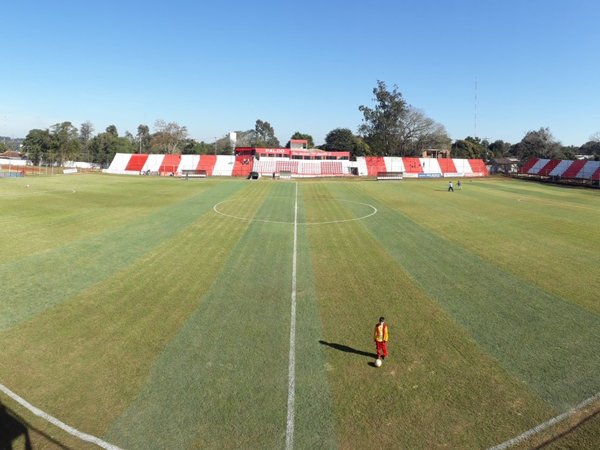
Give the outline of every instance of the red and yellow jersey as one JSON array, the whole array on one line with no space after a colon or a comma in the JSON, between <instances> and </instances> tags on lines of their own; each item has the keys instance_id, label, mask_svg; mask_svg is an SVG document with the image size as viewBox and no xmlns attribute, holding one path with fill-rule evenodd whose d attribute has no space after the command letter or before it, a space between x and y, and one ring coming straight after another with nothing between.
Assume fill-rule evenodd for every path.
<instances>
[{"instance_id":1,"label":"red and yellow jersey","mask_svg":"<svg viewBox=\"0 0 600 450\"><path fill-rule=\"evenodd\" d=\"M386 323L385 322L383 323L377 323L375 327L374 338L375 342L387 342L388 340L388 328Z\"/></svg>"}]
</instances>

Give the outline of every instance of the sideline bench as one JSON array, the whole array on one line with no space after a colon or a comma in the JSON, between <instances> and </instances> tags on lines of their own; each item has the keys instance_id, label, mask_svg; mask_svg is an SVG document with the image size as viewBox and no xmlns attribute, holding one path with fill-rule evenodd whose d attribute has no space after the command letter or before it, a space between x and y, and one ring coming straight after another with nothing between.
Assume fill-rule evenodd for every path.
<instances>
[{"instance_id":1,"label":"sideline bench","mask_svg":"<svg viewBox=\"0 0 600 450\"><path fill-rule=\"evenodd\" d=\"M385 171L387 172L377 172L377 180L402 180L403 178L403 172L396 172L398 171L389 172Z\"/></svg>"},{"instance_id":2,"label":"sideline bench","mask_svg":"<svg viewBox=\"0 0 600 450\"><path fill-rule=\"evenodd\" d=\"M206 178L207 174L206 170L196 169L185 169L181 171L181 178Z\"/></svg>"}]
</instances>

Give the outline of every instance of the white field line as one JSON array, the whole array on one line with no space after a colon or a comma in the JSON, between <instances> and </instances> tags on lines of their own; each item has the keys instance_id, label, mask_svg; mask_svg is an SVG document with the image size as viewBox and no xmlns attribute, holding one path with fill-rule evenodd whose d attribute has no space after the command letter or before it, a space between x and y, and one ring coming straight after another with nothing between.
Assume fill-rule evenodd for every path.
<instances>
[{"instance_id":1,"label":"white field line","mask_svg":"<svg viewBox=\"0 0 600 450\"><path fill-rule=\"evenodd\" d=\"M358 204L363 205L371 209L371 212L360 217L330 221L312 222L293 222L299 225L316 225L333 224L349 222L362 220L377 214L378 210L372 205L365 203L347 200L336 199L336 201ZM225 200L214 205L212 210L216 213L231 218L244 221L251 222L276 223L279 224L292 224L292 222L284 221L277 221L266 219L259 219L237 216L225 213L219 210L219 206L226 202L230 202L230 200Z\"/></svg>"},{"instance_id":2,"label":"white field line","mask_svg":"<svg viewBox=\"0 0 600 450\"><path fill-rule=\"evenodd\" d=\"M526 431L520 435L516 437L490 448L489 450L504 450L520 443L562 421L575 414L587 406L599 400L600 400L600 392L595 395L585 400L570 410L555 417Z\"/></svg>"},{"instance_id":3,"label":"white field line","mask_svg":"<svg viewBox=\"0 0 600 450\"><path fill-rule=\"evenodd\" d=\"M298 223L297 219L298 213L298 183L296 182L294 213L293 251L292 270L291 308L290 333L289 356L288 385L287 421L286 432L286 450L293 450L294 425L295 384L295 346L296 324L296 291L297 269L297 235Z\"/></svg>"},{"instance_id":4,"label":"white field line","mask_svg":"<svg viewBox=\"0 0 600 450\"><path fill-rule=\"evenodd\" d=\"M24 399L0 383L0 390L9 397L15 401L35 415L43 419L79 439L86 442L92 443L102 448L109 450L122 450L118 447L108 443L94 436L81 432L74 428L66 424L36 407L32 405Z\"/></svg>"}]
</instances>

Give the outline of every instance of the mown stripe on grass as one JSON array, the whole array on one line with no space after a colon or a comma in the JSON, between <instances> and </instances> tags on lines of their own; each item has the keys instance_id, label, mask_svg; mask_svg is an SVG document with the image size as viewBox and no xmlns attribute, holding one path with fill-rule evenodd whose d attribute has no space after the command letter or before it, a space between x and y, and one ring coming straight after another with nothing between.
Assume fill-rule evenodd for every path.
<instances>
[{"instance_id":1,"label":"mown stripe on grass","mask_svg":"<svg viewBox=\"0 0 600 450\"><path fill-rule=\"evenodd\" d=\"M295 405L294 449L337 448L334 419L325 362L325 355L319 342L323 337L319 311L319 300L316 292L315 277L311 259L311 248L308 237L310 226L298 225L297 284L296 366L295 383L296 388ZM299 207L298 222L309 222L306 215L307 207L304 184L300 184L298 203ZM308 204L313 201L309 197Z\"/></svg>"},{"instance_id":2,"label":"mown stripe on grass","mask_svg":"<svg viewBox=\"0 0 600 450\"><path fill-rule=\"evenodd\" d=\"M489 354L498 359L505 368L558 410L564 410L600 391L600 380L597 375L600 371L600 316L549 293L507 272L450 241L439 237L401 213L379 205L385 213L364 223L376 239L427 293L443 306L473 337ZM364 196L356 189L356 196Z\"/></svg>"},{"instance_id":3,"label":"mown stripe on grass","mask_svg":"<svg viewBox=\"0 0 600 450\"><path fill-rule=\"evenodd\" d=\"M292 230L289 224L247 223L247 232L232 251L224 268L199 306L155 363L146 384L136 399L108 433L107 438L127 448L182 448L191 446L201 448L283 448L285 440L289 327ZM293 220L293 185L284 183L271 185L263 183L269 190L262 195L264 201L254 216L268 217L281 212L282 207L287 206L287 221Z\"/></svg>"},{"instance_id":4,"label":"mown stripe on grass","mask_svg":"<svg viewBox=\"0 0 600 450\"><path fill-rule=\"evenodd\" d=\"M326 359L326 368L331 387L337 439L341 448L369 448L376 442L378 448L483 448L497 442L517 429L527 428L554 412L551 408L508 374L496 361L479 348L465 331L443 312L442 308L417 285L371 234L366 224L380 214L365 221L312 227L308 230L323 330L319 346ZM306 198L312 197L320 201L306 201L308 217L324 215L327 210L335 216L350 213L339 209L346 204L335 200L339 197L348 198L347 187L334 188L327 183L304 186ZM379 370L373 367L374 356L373 331L374 323L380 315L384 315L390 327L390 356Z\"/></svg>"},{"instance_id":5,"label":"mown stripe on grass","mask_svg":"<svg viewBox=\"0 0 600 450\"><path fill-rule=\"evenodd\" d=\"M70 299L0 334L0 358L7 363L0 366L0 380L35 404L64 421L98 435L103 435L115 419L137 395L154 360L180 328L204 296L245 227L242 223L227 221L211 213L202 216L122 271Z\"/></svg>"},{"instance_id":6,"label":"mown stripe on grass","mask_svg":"<svg viewBox=\"0 0 600 450\"><path fill-rule=\"evenodd\" d=\"M151 211L177 200L210 188L210 183L194 184L178 183L175 179L88 175L73 177L48 177L23 180L18 188L3 190L0 196L0 228L10 230L11 239L2 241L2 251L0 255L0 264L66 245L71 242L88 238L104 233L108 230L133 221L137 218L148 215ZM31 183L27 189L25 183Z\"/></svg>"},{"instance_id":7,"label":"mown stripe on grass","mask_svg":"<svg viewBox=\"0 0 600 450\"><path fill-rule=\"evenodd\" d=\"M488 179L478 180L473 184L478 188L504 192L508 194L521 195L526 198L534 197L539 200L548 199L551 203L562 198L565 202L572 203L578 203L583 202L582 206L589 206L585 198L592 200L598 195L592 189L577 187L562 186L545 183L540 183L523 180L495 178L496 179Z\"/></svg>"},{"instance_id":8,"label":"mown stripe on grass","mask_svg":"<svg viewBox=\"0 0 600 450\"><path fill-rule=\"evenodd\" d=\"M82 290L100 281L110 277L194 221L201 215L210 211L214 203L238 190L243 185L238 183L219 184L211 193L201 193L154 211L150 214L98 236L74 242L52 250L0 265L0 279L11 281L2 284L0 308L0 330L4 330L45 310L77 294Z\"/></svg>"},{"instance_id":9,"label":"mown stripe on grass","mask_svg":"<svg viewBox=\"0 0 600 450\"><path fill-rule=\"evenodd\" d=\"M585 195L587 191L568 189L551 189L538 195L539 186L529 183L533 190L514 196L506 185L515 184L523 190L523 183L507 180L486 180L465 184L465 189L453 193L435 190L440 181L416 182L391 184L365 183L360 186L393 209L400 211L414 221L442 238L450 240L507 271L560 297L600 314L600 304L597 293L600 289L600 278L595 270L590 269L600 265L600 209L596 198ZM551 196L549 204L536 202ZM530 199L529 203L517 202L520 198ZM581 206L586 208L574 208L570 205ZM494 189L497 185L505 189Z\"/></svg>"}]
</instances>

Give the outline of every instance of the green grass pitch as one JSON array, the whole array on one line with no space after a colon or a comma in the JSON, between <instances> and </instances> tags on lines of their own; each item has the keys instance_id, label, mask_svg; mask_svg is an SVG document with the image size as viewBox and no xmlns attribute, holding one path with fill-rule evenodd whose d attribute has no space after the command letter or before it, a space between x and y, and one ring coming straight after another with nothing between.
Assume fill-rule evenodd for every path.
<instances>
[{"instance_id":1,"label":"green grass pitch","mask_svg":"<svg viewBox=\"0 0 600 450\"><path fill-rule=\"evenodd\" d=\"M291 303L295 300L293 446L297 449L332 448L487 448L508 440L600 393L600 198L597 190L576 189L498 178L465 180L462 190L447 193L445 180L378 182L371 180L275 180L201 179L77 175L0 180L0 382L45 412L78 429L125 449L214 448L285 449L288 414ZM597 448L600 442L600 404L593 405L555 430L548 431L521 446L548 445L552 448ZM13 430L27 429L34 448L92 448L34 415L5 395L0 394L0 416L17 418ZM381 314L390 325L390 355L381 368L374 368L372 330ZM14 448L25 447L23 436L14 438Z\"/></svg>"}]
</instances>

